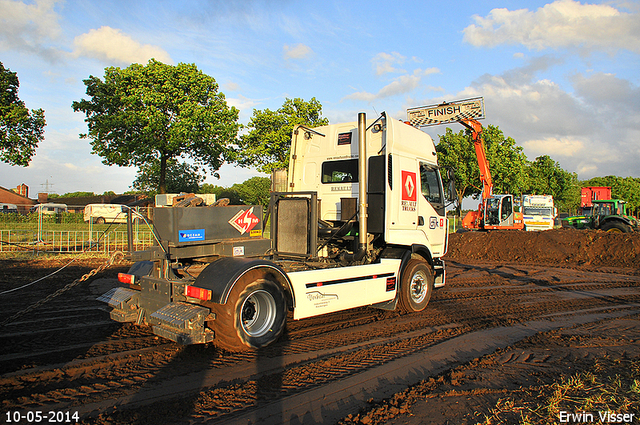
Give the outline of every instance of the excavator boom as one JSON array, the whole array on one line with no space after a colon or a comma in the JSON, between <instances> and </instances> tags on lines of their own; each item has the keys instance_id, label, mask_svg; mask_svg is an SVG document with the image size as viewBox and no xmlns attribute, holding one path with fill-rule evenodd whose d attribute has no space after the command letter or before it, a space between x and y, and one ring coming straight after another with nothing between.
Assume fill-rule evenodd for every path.
<instances>
[{"instance_id":1,"label":"excavator boom","mask_svg":"<svg viewBox=\"0 0 640 425\"><path fill-rule=\"evenodd\" d=\"M491 197L493 192L493 185L488 161L486 156L486 152L482 135L482 126L479 121L472 119L465 119L458 122L470 130L471 130L474 147L476 154L480 172L480 179L483 185L482 196L483 200Z\"/></svg>"}]
</instances>

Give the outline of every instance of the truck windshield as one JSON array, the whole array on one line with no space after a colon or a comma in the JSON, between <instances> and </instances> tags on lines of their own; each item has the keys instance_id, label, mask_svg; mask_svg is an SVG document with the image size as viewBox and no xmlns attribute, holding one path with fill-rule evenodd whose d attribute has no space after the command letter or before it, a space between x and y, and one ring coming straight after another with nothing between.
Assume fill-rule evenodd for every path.
<instances>
[{"instance_id":1,"label":"truck windshield","mask_svg":"<svg viewBox=\"0 0 640 425\"><path fill-rule=\"evenodd\" d=\"M528 215L536 215L547 216L551 216L552 214L551 208L545 207L537 207L525 206L524 209L523 214Z\"/></svg>"}]
</instances>

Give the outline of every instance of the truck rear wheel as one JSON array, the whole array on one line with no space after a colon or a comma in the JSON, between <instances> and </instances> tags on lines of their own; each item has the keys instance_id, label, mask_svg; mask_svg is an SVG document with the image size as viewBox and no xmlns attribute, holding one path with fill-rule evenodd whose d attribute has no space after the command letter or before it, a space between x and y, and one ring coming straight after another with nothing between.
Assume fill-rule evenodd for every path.
<instances>
[{"instance_id":1,"label":"truck rear wheel","mask_svg":"<svg viewBox=\"0 0 640 425\"><path fill-rule=\"evenodd\" d=\"M434 280L432 270L424 260L410 259L407 263L402 273L399 291L399 300L398 305L401 310L408 313L421 311L425 309L430 299L433 290Z\"/></svg>"},{"instance_id":2,"label":"truck rear wheel","mask_svg":"<svg viewBox=\"0 0 640 425\"><path fill-rule=\"evenodd\" d=\"M235 285L228 297L227 303L223 305L218 304L214 309L216 317L213 323L215 332L214 342L217 346L232 351L244 351L250 349L258 349L264 347L278 339L284 329L286 318L286 303L282 287L269 279L258 279L246 284L239 282Z\"/></svg>"},{"instance_id":3,"label":"truck rear wheel","mask_svg":"<svg viewBox=\"0 0 640 425\"><path fill-rule=\"evenodd\" d=\"M628 233L632 231L632 230L629 226L624 223L616 221L606 223L602 226L602 230L609 232L621 232Z\"/></svg>"}]
</instances>

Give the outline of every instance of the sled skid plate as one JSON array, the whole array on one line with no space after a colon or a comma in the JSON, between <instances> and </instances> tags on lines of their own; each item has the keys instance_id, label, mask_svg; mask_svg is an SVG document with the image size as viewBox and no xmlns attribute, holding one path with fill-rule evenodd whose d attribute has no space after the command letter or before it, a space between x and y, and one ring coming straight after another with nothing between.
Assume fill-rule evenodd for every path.
<instances>
[{"instance_id":1,"label":"sled skid plate","mask_svg":"<svg viewBox=\"0 0 640 425\"><path fill-rule=\"evenodd\" d=\"M97 298L97 300L105 303L112 307L110 314L111 319L120 322L135 322L138 316L138 309L139 291L132 290L127 288L117 287L108 291L108 292Z\"/></svg>"},{"instance_id":2,"label":"sled skid plate","mask_svg":"<svg viewBox=\"0 0 640 425\"><path fill-rule=\"evenodd\" d=\"M192 304L176 302L172 302L153 313L149 318L150 325L152 324L154 333L158 335L178 343L185 344L204 343L213 341L214 335L213 331L205 328L205 320L210 312L207 308Z\"/></svg>"}]
</instances>

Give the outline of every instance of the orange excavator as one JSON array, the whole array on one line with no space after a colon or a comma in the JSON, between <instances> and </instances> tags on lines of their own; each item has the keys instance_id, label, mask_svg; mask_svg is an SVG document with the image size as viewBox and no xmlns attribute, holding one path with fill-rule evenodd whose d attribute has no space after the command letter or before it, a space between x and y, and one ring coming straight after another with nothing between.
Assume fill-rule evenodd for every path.
<instances>
[{"instance_id":1,"label":"orange excavator","mask_svg":"<svg viewBox=\"0 0 640 425\"><path fill-rule=\"evenodd\" d=\"M482 126L477 120L484 117L484 101L481 97L450 102L445 102L435 105L407 109L408 123L414 126L418 127L442 124L452 122L457 122L469 129L471 133L480 171L480 179L483 185L482 198L477 211L470 211L463 220L462 224L463 228L479 230L515 229L520 230L524 229L523 214L514 210L514 195L506 194L498 195L493 193L493 185L488 161L486 155L482 133Z\"/></svg>"},{"instance_id":2,"label":"orange excavator","mask_svg":"<svg viewBox=\"0 0 640 425\"><path fill-rule=\"evenodd\" d=\"M482 134L482 126L476 119L463 119L458 121L471 131L472 137L480 171L480 179L483 185L481 202L478 207L478 211L469 211L465 216L462 222L462 228L476 230L502 230L507 229L524 230L523 213L514 211L514 199L513 195L507 194L493 194L493 185L488 160L487 161Z\"/></svg>"}]
</instances>

